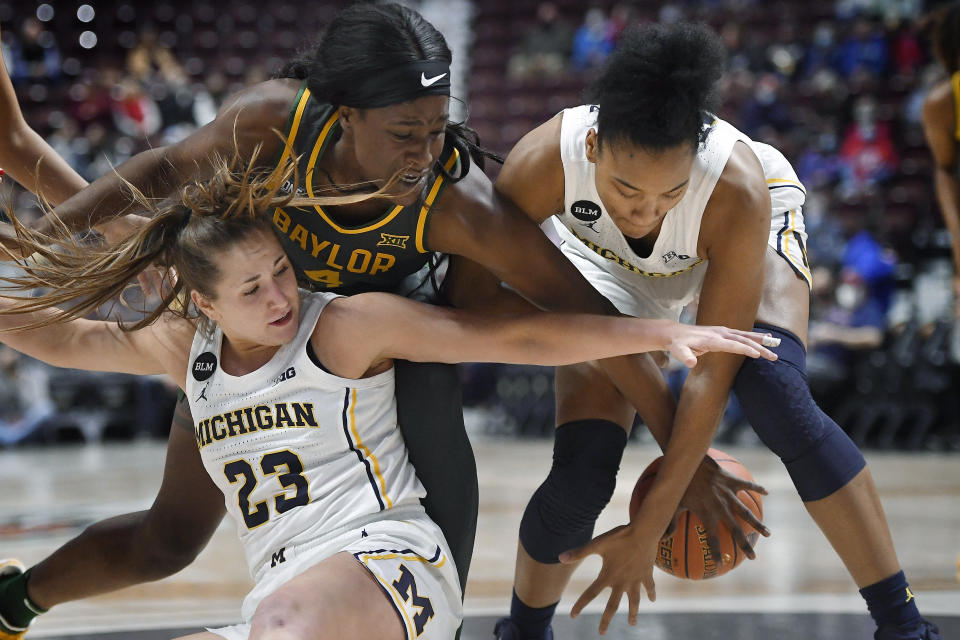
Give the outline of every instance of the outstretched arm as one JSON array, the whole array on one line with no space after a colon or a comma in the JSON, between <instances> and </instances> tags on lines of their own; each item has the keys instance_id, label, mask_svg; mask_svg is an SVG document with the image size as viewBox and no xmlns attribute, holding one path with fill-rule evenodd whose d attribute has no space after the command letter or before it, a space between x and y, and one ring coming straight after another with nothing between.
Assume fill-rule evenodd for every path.
<instances>
[{"instance_id":1,"label":"outstretched arm","mask_svg":"<svg viewBox=\"0 0 960 640\"><path fill-rule=\"evenodd\" d=\"M53 205L62 202L86 186L86 181L69 166L26 122L20 108L4 61L0 55L0 167L24 187L34 193L42 193Z\"/></svg>"},{"instance_id":2,"label":"outstretched arm","mask_svg":"<svg viewBox=\"0 0 960 640\"><path fill-rule=\"evenodd\" d=\"M212 174L213 168L211 160L216 154L229 159L238 151L242 162L248 161L255 147L262 143L261 160L266 166L281 145L280 139L274 131L283 129L296 89L293 80L273 80L245 89L227 102L214 120L174 145L147 150L133 157L112 171L97 179L87 187L55 208L54 213L72 230L83 230L106 223L116 217L130 213L132 202L126 180L150 198L163 198L188 181L202 180ZM48 233L54 228L49 216L36 223L35 229Z\"/></svg>"},{"instance_id":3,"label":"outstretched arm","mask_svg":"<svg viewBox=\"0 0 960 640\"><path fill-rule=\"evenodd\" d=\"M180 404L169 436L163 480L157 496L149 510L118 516L93 524L77 537L62 546L32 569L28 585L28 594L36 603L45 608L172 575L190 564L212 536L225 512L223 496L203 467L189 414L182 414Z\"/></svg>"},{"instance_id":4,"label":"outstretched arm","mask_svg":"<svg viewBox=\"0 0 960 640\"><path fill-rule=\"evenodd\" d=\"M668 350L688 366L695 366L699 355L712 351L726 351L743 355L775 359L774 354L761 346L761 336L755 333L724 328L681 325L672 321L596 315L539 313L510 317L483 316L464 311L427 305L387 293L368 293L332 301L321 316L313 337L315 348L327 366L341 376L356 378L392 359L440 362L500 362L520 364L561 365L649 350Z\"/></svg>"},{"instance_id":5,"label":"outstretched arm","mask_svg":"<svg viewBox=\"0 0 960 640\"><path fill-rule=\"evenodd\" d=\"M137 331L122 331L116 322L77 319L31 329L17 328L56 318L60 312L54 308L42 311L22 314L0 315L0 341L10 347L53 366L146 375L168 373L182 387L185 381L187 354L194 329L192 324L182 319L163 318L159 321ZM0 297L0 310L13 308L15 302Z\"/></svg>"}]
</instances>

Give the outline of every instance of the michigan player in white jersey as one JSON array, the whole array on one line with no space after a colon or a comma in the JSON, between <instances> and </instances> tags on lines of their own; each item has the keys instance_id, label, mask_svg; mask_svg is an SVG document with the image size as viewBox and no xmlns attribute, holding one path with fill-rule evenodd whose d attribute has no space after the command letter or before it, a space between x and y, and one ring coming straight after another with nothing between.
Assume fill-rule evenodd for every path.
<instances>
[{"instance_id":1,"label":"michigan player in white jersey","mask_svg":"<svg viewBox=\"0 0 960 640\"><path fill-rule=\"evenodd\" d=\"M637 622L641 583L652 601L655 596L652 568L658 541L680 506L702 511L705 457L731 387L761 440L782 458L805 506L843 560L877 624L876 639L938 640L938 631L921 617L897 558L874 484L861 453L847 436L813 401L805 380L805 343L810 281L802 213L805 192L789 164L775 148L754 141L710 113L711 95L722 72L723 49L718 37L703 25L647 25L625 35L592 87L594 105L568 109L524 137L508 157L496 185L538 223L553 218L568 259L622 312L642 317L677 319L683 306L697 299L697 323L759 328L781 338L777 362L745 361L721 354L708 356L686 377L671 428L663 430L648 421L666 456L654 484L631 523L591 540L596 517L609 500L634 411L607 376L588 363L557 369L557 423L553 468L530 501L522 519L511 615L498 621L494 632L499 640L550 640L552 613L577 563L590 553L602 555L602 572L573 606L573 616L606 587L612 588L599 628L603 633L626 593L631 625ZM754 558L752 547L732 520L736 513L762 533L769 534L737 500L729 500L730 512L723 516L745 554ZM717 519L711 514L706 525L714 541ZM649 380L651 389L659 389L663 380Z\"/></svg>"},{"instance_id":2,"label":"michigan player in white jersey","mask_svg":"<svg viewBox=\"0 0 960 640\"><path fill-rule=\"evenodd\" d=\"M441 362L494 361L554 365L665 348L691 367L706 351L723 350L754 357L776 357L760 344L771 339L759 333L621 317L537 314L500 320L427 305L381 292L348 297L299 291L293 269L265 213L291 200L275 196L282 181L269 176L251 185L225 168L210 182L187 189L181 199L153 211L152 221L119 247L97 251L73 245L73 250L51 248L50 239L22 230L21 246L47 259L27 264L28 277L13 284L25 292L40 280L53 288L47 295L19 302L0 297L0 341L53 365L144 374L168 373L187 395L195 424L172 436L160 501L179 499L174 509L207 511L194 516L205 529L228 513L237 527L255 585L243 604L243 623L190 636L191 640L262 638L266 637L448 640L456 635L462 616L459 574L440 529L427 517L418 499L424 495L397 427L392 359ZM175 268L177 278L166 300L131 328L81 318L86 309L117 293L141 268L154 262ZM34 602L24 590L24 601L35 611L58 602ZM7 638L26 633L0 618ZM83 301L66 312L50 308L67 300ZM169 305L182 292L193 305ZM61 247L72 245L67 236L56 238Z\"/></svg>"}]
</instances>

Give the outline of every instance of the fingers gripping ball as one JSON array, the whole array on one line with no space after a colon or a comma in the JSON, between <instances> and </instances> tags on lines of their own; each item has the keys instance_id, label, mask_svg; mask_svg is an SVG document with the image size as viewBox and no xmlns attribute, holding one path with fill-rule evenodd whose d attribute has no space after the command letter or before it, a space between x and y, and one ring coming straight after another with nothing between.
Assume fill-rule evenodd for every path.
<instances>
[{"instance_id":1,"label":"fingers gripping ball","mask_svg":"<svg viewBox=\"0 0 960 640\"><path fill-rule=\"evenodd\" d=\"M719 523L717 535L720 541L720 551L723 562L718 568L713 551L707 541L707 534L701 519L693 512L685 511L680 514L675 531L661 539L655 563L663 571L680 578L696 580L712 578L726 573L740 564L746 557L738 547L728 527L724 523ZM643 472L635 485L630 504L630 514L632 519L650 488L662 461L662 456L652 462ZM710 448L707 454L727 472L752 482L753 478L749 471L738 460L719 450ZM737 495L738 499L752 511L757 518L762 520L762 498L756 491L740 490ZM751 545L755 546L760 534L738 516L738 521Z\"/></svg>"}]
</instances>

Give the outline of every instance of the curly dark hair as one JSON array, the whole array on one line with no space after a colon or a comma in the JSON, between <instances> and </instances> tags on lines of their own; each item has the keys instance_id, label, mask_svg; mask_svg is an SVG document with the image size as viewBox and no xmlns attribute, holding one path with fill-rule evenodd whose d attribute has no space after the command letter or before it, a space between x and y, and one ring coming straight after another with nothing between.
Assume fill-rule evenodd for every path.
<instances>
[{"instance_id":1,"label":"curly dark hair","mask_svg":"<svg viewBox=\"0 0 960 640\"><path fill-rule=\"evenodd\" d=\"M588 91L588 99L599 106L597 134L600 142L625 142L655 153L687 142L697 148L704 142L707 131L703 125L704 113L712 110L716 103L716 87L725 67L725 50L719 37L706 25L686 23L644 25L627 31Z\"/></svg>"}]
</instances>

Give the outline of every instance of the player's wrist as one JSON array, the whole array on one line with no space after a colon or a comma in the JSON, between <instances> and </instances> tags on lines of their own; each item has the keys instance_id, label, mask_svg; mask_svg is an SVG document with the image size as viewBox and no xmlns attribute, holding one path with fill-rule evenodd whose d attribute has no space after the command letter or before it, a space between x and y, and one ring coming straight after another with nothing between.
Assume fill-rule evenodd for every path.
<instances>
[{"instance_id":1,"label":"player's wrist","mask_svg":"<svg viewBox=\"0 0 960 640\"><path fill-rule=\"evenodd\" d=\"M27 585L30 575L30 570L22 572L16 569L0 576L0 630L10 634L21 633L28 628L34 618L47 611L32 600L27 591Z\"/></svg>"}]
</instances>

